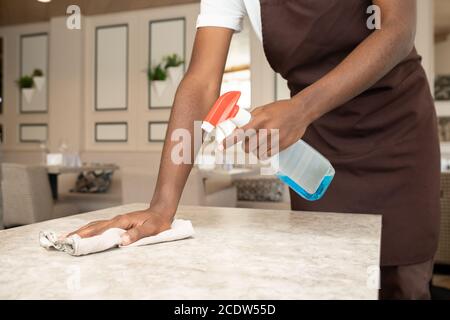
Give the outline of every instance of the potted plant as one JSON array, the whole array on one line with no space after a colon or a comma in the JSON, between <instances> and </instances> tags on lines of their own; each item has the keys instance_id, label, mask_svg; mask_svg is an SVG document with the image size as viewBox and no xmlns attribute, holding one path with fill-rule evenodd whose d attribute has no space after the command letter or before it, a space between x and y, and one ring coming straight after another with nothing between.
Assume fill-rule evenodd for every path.
<instances>
[{"instance_id":1,"label":"potted plant","mask_svg":"<svg viewBox=\"0 0 450 320\"><path fill-rule=\"evenodd\" d=\"M44 86L45 82L45 78L42 70L40 69L35 69L33 72L32 76L34 81L34 83L38 91L41 91Z\"/></svg>"},{"instance_id":2,"label":"potted plant","mask_svg":"<svg viewBox=\"0 0 450 320\"><path fill-rule=\"evenodd\" d=\"M177 85L181 79L183 75L184 71L184 61L180 56L175 53L167 56L164 58L165 68L173 84Z\"/></svg>"},{"instance_id":3,"label":"potted plant","mask_svg":"<svg viewBox=\"0 0 450 320\"><path fill-rule=\"evenodd\" d=\"M32 77L27 75L25 75L16 80L17 84L21 90L22 97L24 98L27 103L30 103L32 99L34 92L34 81Z\"/></svg>"},{"instance_id":4,"label":"potted plant","mask_svg":"<svg viewBox=\"0 0 450 320\"><path fill-rule=\"evenodd\" d=\"M158 96L161 96L165 89L166 88L167 72L162 66L163 65L159 64L157 66L148 69L148 78L150 82L152 87L155 91Z\"/></svg>"}]
</instances>

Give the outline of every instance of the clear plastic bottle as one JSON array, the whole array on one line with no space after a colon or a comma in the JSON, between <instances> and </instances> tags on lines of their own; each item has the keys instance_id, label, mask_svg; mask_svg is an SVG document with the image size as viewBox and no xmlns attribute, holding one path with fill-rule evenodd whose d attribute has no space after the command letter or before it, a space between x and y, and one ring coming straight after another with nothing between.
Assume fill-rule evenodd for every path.
<instances>
[{"instance_id":1,"label":"clear plastic bottle","mask_svg":"<svg viewBox=\"0 0 450 320\"><path fill-rule=\"evenodd\" d=\"M323 156L313 148L303 141L299 140L288 148L274 156L270 160L271 166L278 178L285 183L303 198L310 201L318 200L323 197L334 177L335 171L330 162ZM250 122L251 118L250 112L245 109L238 106L237 104L240 94L237 90L223 95L218 99L202 124L202 127L208 134L205 140L211 142L215 140L215 146L222 146L222 141L227 137L233 133L236 128L241 128Z\"/></svg>"},{"instance_id":2,"label":"clear plastic bottle","mask_svg":"<svg viewBox=\"0 0 450 320\"><path fill-rule=\"evenodd\" d=\"M325 193L333 179L335 171L331 164L326 158L313 148L303 141L300 140L288 148L271 158L270 162L272 167L275 171L278 178L285 183L298 194L305 199L311 201L319 200Z\"/></svg>"}]
</instances>

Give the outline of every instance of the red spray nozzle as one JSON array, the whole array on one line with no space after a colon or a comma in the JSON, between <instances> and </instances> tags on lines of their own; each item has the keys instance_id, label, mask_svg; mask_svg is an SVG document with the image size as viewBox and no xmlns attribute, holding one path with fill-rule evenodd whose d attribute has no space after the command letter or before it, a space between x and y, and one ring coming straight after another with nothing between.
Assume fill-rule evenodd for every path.
<instances>
[{"instance_id":1,"label":"red spray nozzle","mask_svg":"<svg viewBox=\"0 0 450 320\"><path fill-rule=\"evenodd\" d=\"M210 133L217 125L226 120L235 117L239 111L239 107L237 104L241 94L241 92L237 91L231 91L220 96L204 120L202 124L202 129Z\"/></svg>"}]
</instances>

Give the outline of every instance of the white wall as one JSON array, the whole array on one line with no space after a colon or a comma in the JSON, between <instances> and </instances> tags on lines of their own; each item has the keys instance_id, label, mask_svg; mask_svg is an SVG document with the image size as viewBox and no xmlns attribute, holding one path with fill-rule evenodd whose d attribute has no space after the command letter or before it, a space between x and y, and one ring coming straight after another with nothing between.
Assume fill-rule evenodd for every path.
<instances>
[{"instance_id":1,"label":"white wall","mask_svg":"<svg viewBox=\"0 0 450 320\"><path fill-rule=\"evenodd\" d=\"M83 84L84 75L83 70L84 61L83 56L83 30L70 30L65 27L66 21L64 17L58 17L50 21L51 38L50 45L50 89L49 100L50 104L49 121L50 134L49 147L52 150L56 150L61 142L65 141L72 151L78 151L82 149L81 141L83 134L82 126L83 102L84 89Z\"/></svg>"},{"instance_id":2,"label":"white wall","mask_svg":"<svg viewBox=\"0 0 450 320\"><path fill-rule=\"evenodd\" d=\"M257 37L252 30L250 42L251 54L251 65L252 101L253 107L263 105L272 102L275 96L274 87L275 75L267 61L261 41Z\"/></svg>"},{"instance_id":3,"label":"white wall","mask_svg":"<svg viewBox=\"0 0 450 320\"><path fill-rule=\"evenodd\" d=\"M441 41L443 42L436 43L435 50L436 50L435 55L436 59L435 63L436 69L435 71L437 75L450 75L450 36L449 36L446 41Z\"/></svg>"},{"instance_id":4,"label":"white wall","mask_svg":"<svg viewBox=\"0 0 450 320\"><path fill-rule=\"evenodd\" d=\"M149 37L149 21L181 17L186 17L186 61L189 61L195 34L195 25L199 10L198 4L190 5L160 8L100 16L93 18L87 18L86 29L86 36L84 56L86 57L85 66L85 102L84 128L85 135L83 143L85 151L150 151L160 152L162 143L148 143L148 121L168 121L170 109L152 110L148 109L148 85L146 73L148 62L149 47L148 43ZM105 25L112 25L126 23L129 27L129 56L128 111L96 112L94 108L94 90L93 76L95 52L95 27ZM100 121L128 121L129 143L96 143L93 135L95 122Z\"/></svg>"},{"instance_id":5,"label":"white wall","mask_svg":"<svg viewBox=\"0 0 450 320\"><path fill-rule=\"evenodd\" d=\"M67 30L65 17L52 18L50 22L46 23L0 28L0 37L4 38L5 62L4 80L5 86L4 112L0 117L0 121L4 126L5 141L1 147L1 161L35 163L42 160L42 154L38 144L20 143L17 126L21 122L43 122L49 124L49 136L48 147L55 152L62 140L69 145L70 151L81 153L84 161L94 161L117 162L126 166L128 161L132 165L140 164L153 167L159 162L161 143L151 145L147 141L147 121L152 120L167 120L171 110L149 111L147 105L147 83L146 74L148 51L148 24L150 20L161 19L166 17L181 16L186 17L187 52L189 57L195 32L195 20L198 14L198 4L190 5L85 17L83 21L81 30ZM129 109L124 112L95 112L93 104L94 98L93 82L95 49L95 30L96 26L114 24L118 22L128 23L130 29L129 40ZM23 115L18 112L19 91L14 82L19 77L20 61L20 49L19 44L20 34L48 32L50 41L49 50L49 109L47 114L31 114ZM95 121L116 121L128 121L129 139L126 144L95 143L93 128Z\"/></svg>"},{"instance_id":6,"label":"white wall","mask_svg":"<svg viewBox=\"0 0 450 320\"><path fill-rule=\"evenodd\" d=\"M40 33L50 33L50 27L49 23L40 23L38 24L33 24L0 28L0 35L3 39L4 49L4 77L3 81L4 91L4 96L3 113L0 117L0 120L3 125L4 143L1 145L3 152L14 151L19 151L36 150L39 146L35 144L23 143L19 143L19 134L18 125L21 123L48 123L49 119L49 113L29 114L20 114L19 111L20 92L15 82L20 76L20 35Z\"/></svg>"},{"instance_id":7,"label":"white wall","mask_svg":"<svg viewBox=\"0 0 450 320\"><path fill-rule=\"evenodd\" d=\"M422 64L427 74L428 79L433 93L434 83L434 11L434 2L429 0L417 0L417 24L416 43L416 47L418 52L422 57Z\"/></svg>"}]
</instances>

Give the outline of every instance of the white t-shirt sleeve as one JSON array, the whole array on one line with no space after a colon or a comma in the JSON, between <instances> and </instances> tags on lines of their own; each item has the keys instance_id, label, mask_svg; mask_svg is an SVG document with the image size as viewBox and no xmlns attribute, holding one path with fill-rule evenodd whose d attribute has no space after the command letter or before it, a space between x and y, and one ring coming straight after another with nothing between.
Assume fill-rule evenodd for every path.
<instances>
[{"instance_id":1,"label":"white t-shirt sleeve","mask_svg":"<svg viewBox=\"0 0 450 320\"><path fill-rule=\"evenodd\" d=\"M209 26L218 27L222 27L232 29L238 32L242 30L243 20L247 13L245 7L244 0L201 0L200 13L197 20L197 28Z\"/></svg>"}]
</instances>

